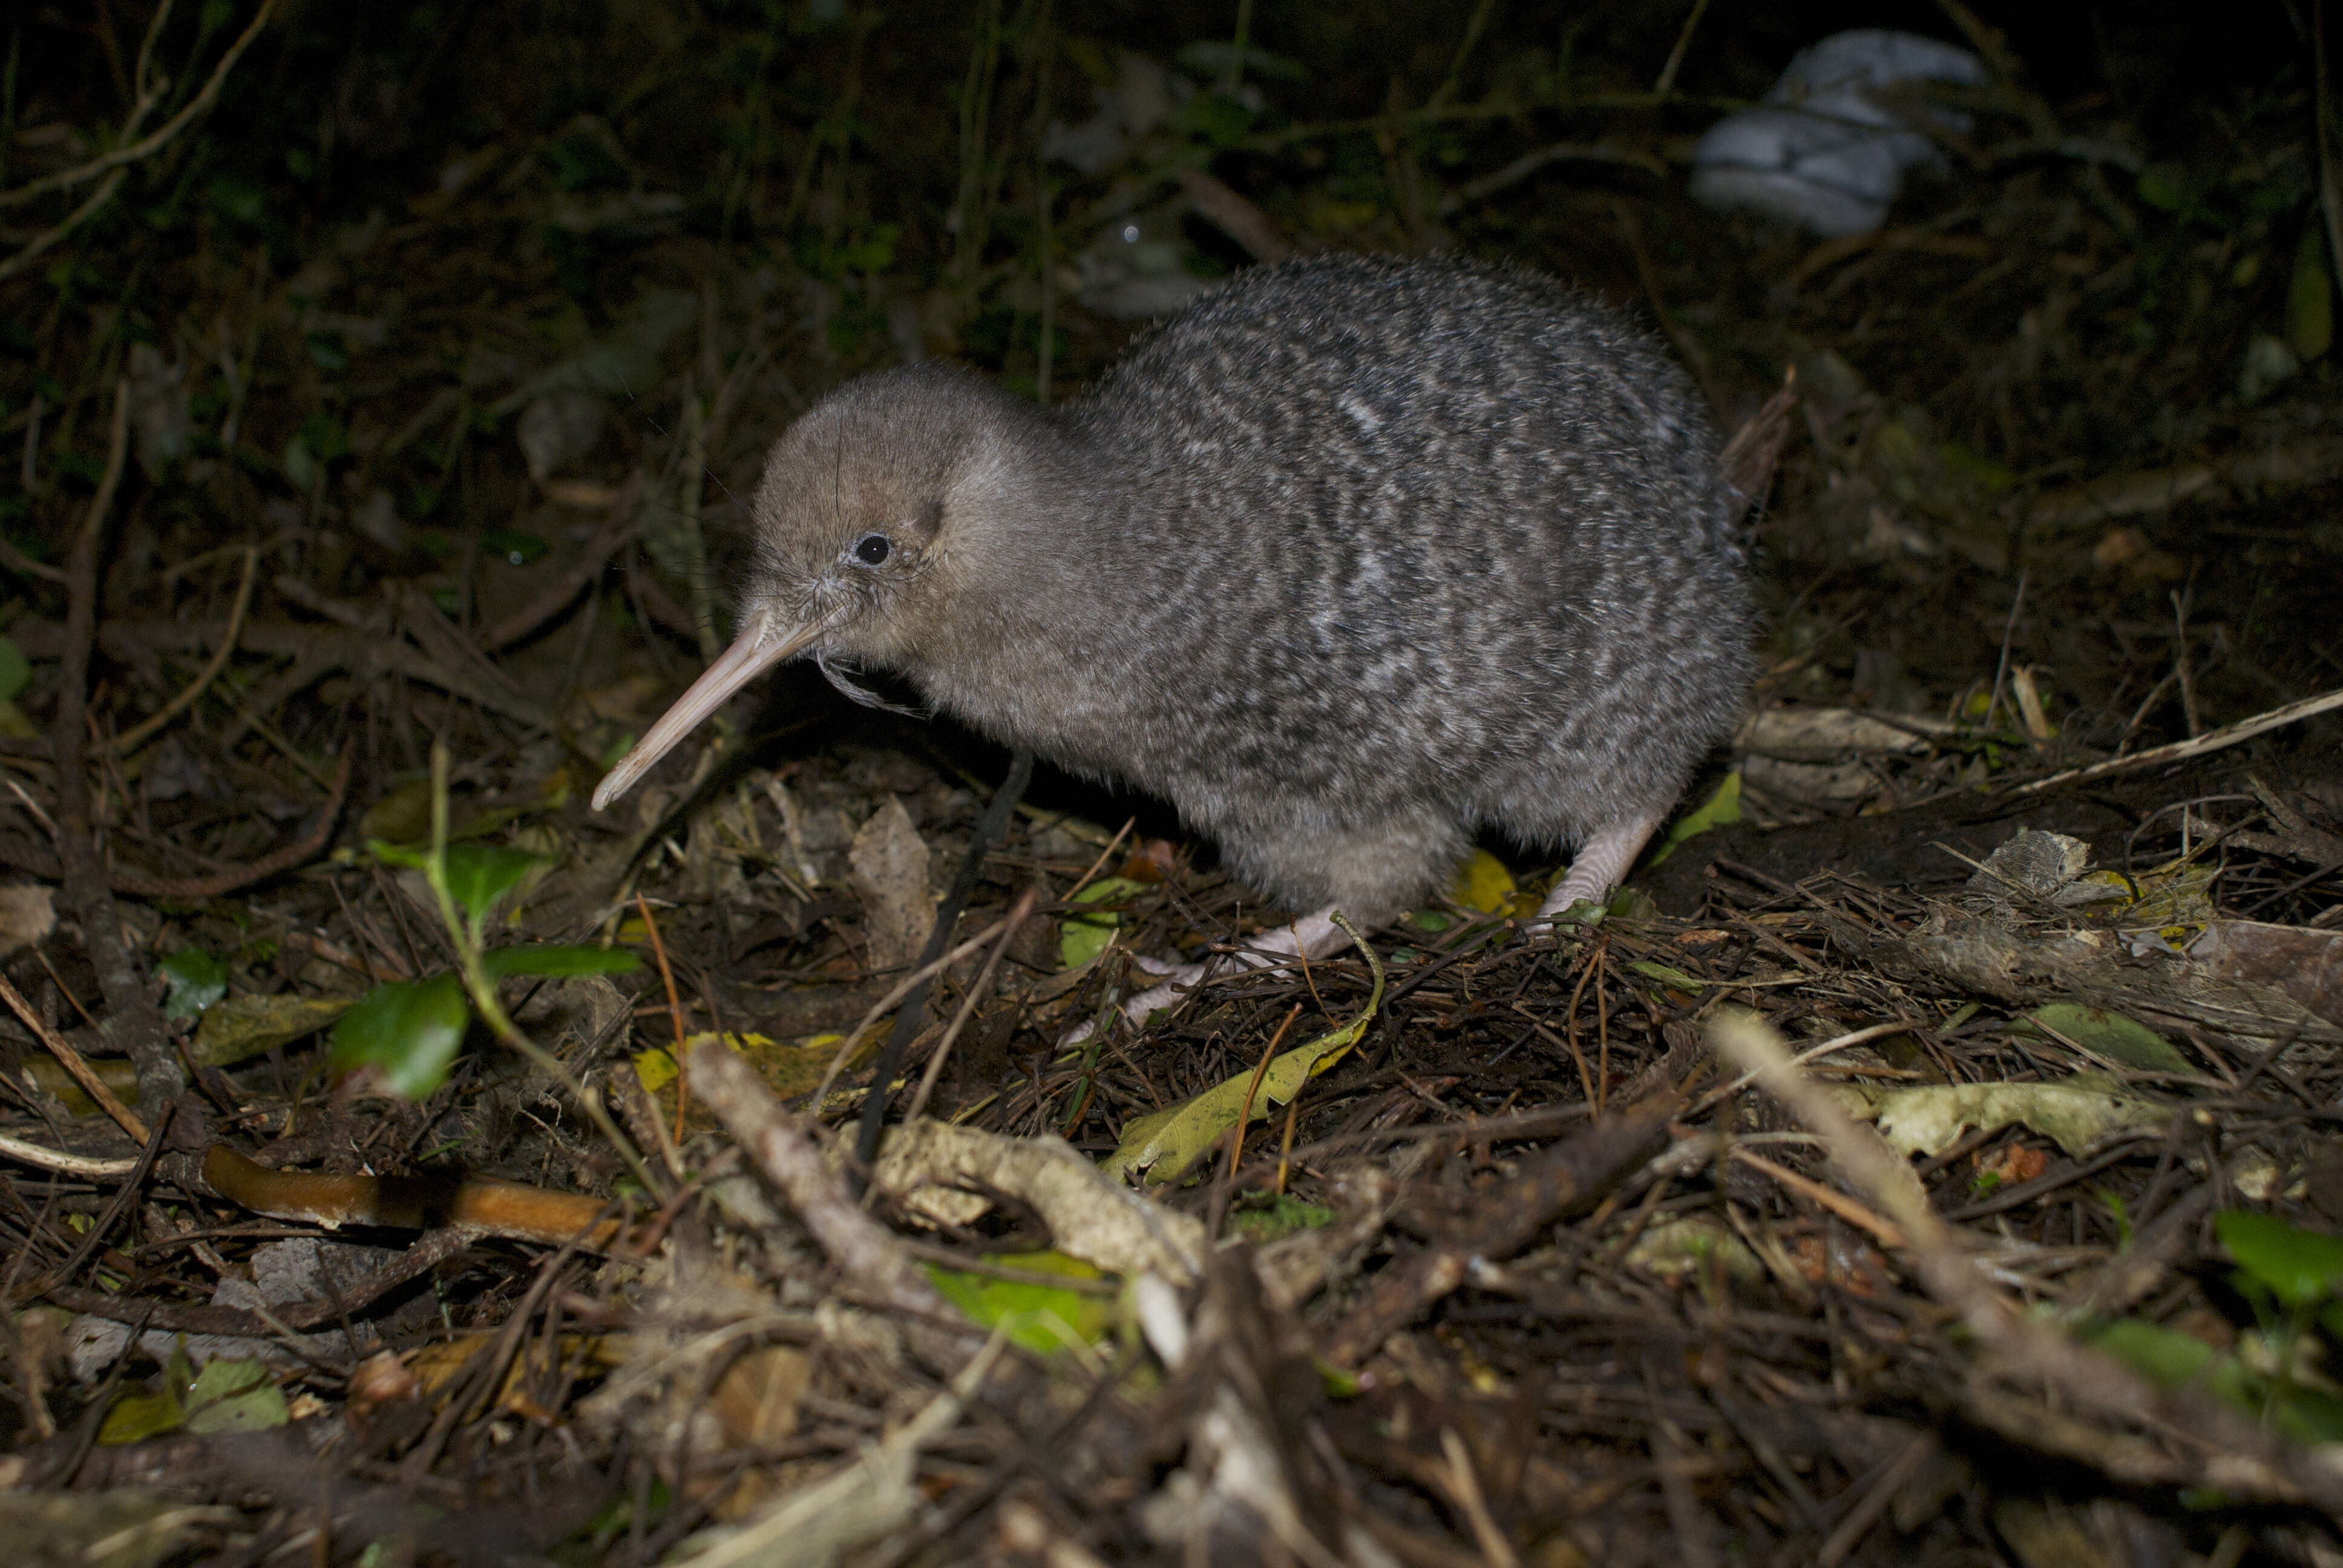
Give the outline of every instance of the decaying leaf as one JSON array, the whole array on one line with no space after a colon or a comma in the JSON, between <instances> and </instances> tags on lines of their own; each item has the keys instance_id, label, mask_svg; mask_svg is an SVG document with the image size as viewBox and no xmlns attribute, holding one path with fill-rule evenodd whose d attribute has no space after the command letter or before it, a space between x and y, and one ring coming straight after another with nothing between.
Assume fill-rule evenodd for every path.
<instances>
[{"instance_id":1,"label":"decaying leaf","mask_svg":"<svg viewBox=\"0 0 2343 1568\"><path fill-rule=\"evenodd\" d=\"M2018 1124L2055 1141L2070 1155L2079 1156L2114 1132L2161 1126L2173 1115L2173 1108L2127 1094L2102 1075L2079 1073L2060 1082L1996 1082L1928 1086L1862 1094L1883 1137L1901 1154L1934 1154L1953 1144L1966 1131Z\"/></svg>"},{"instance_id":2,"label":"decaying leaf","mask_svg":"<svg viewBox=\"0 0 2343 1568\"><path fill-rule=\"evenodd\" d=\"M190 1055L201 1065L226 1067L295 1041L331 1025L351 1008L353 999L347 997L303 997L287 992L270 996L232 997L216 1002L203 1011L190 1048Z\"/></svg>"},{"instance_id":3,"label":"decaying leaf","mask_svg":"<svg viewBox=\"0 0 2343 1568\"><path fill-rule=\"evenodd\" d=\"M1203 1227L1194 1217L1157 1204L1122 1184L1053 1134L1018 1138L925 1120L894 1129L883 1144L873 1172L876 1182L911 1210L955 1223L969 1224L990 1205L970 1187L1009 1193L1030 1206L1049 1227L1057 1249L1111 1272L1128 1275L1153 1271L1179 1282L1193 1277L1203 1253Z\"/></svg>"},{"instance_id":4,"label":"decaying leaf","mask_svg":"<svg viewBox=\"0 0 2343 1568\"><path fill-rule=\"evenodd\" d=\"M929 888L930 852L900 799L890 796L855 835L849 857L853 884L864 909L869 968L882 971L907 968L915 963L925 944L935 913Z\"/></svg>"}]
</instances>

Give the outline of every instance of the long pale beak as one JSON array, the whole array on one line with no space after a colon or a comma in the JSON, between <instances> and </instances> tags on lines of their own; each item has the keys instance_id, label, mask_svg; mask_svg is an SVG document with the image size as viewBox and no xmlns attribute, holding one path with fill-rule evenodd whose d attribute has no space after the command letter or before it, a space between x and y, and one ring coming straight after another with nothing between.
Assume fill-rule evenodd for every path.
<instances>
[{"instance_id":1,"label":"long pale beak","mask_svg":"<svg viewBox=\"0 0 2343 1568\"><path fill-rule=\"evenodd\" d=\"M766 670L802 650L830 628L835 617L770 637L762 626L751 627L720 655L601 780L590 803L598 812L625 792L649 769L735 694Z\"/></svg>"}]
</instances>

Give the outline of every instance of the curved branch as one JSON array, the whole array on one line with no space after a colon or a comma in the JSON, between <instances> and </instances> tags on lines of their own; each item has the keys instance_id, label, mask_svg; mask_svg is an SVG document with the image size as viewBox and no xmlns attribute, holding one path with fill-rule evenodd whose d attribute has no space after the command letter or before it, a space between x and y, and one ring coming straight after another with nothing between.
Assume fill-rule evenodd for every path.
<instances>
[{"instance_id":1,"label":"curved branch","mask_svg":"<svg viewBox=\"0 0 2343 1568\"><path fill-rule=\"evenodd\" d=\"M13 191L0 192L0 209L16 206L51 191L67 188L143 159L166 145L211 106L240 56L256 38L275 9L276 0L262 0L256 14L245 31L227 50L201 90L176 115L146 136L75 166L35 180Z\"/></svg>"},{"instance_id":2,"label":"curved branch","mask_svg":"<svg viewBox=\"0 0 2343 1568\"><path fill-rule=\"evenodd\" d=\"M224 637L210 661L193 681L157 711L130 729L96 747L97 755L126 755L196 699L224 667L235 648L254 586L258 557L258 548L247 545L243 576Z\"/></svg>"},{"instance_id":3,"label":"curved branch","mask_svg":"<svg viewBox=\"0 0 2343 1568\"><path fill-rule=\"evenodd\" d=\"M117 869L109 869L106 874L110 890L139 897L192 902L214 898L297 867L319 852L325 846L346 802L356 748L346 744L342 751L332 794L301 839L268 855L204 879L159 879Z\"/></svg>"}]
</instances>

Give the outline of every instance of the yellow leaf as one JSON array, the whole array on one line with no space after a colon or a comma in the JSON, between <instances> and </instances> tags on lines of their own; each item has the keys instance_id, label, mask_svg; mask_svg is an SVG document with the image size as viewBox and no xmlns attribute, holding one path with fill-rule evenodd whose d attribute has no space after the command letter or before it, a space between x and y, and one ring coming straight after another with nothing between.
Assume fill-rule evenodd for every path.
<instances>
[{"instance_id":1,"label":"yellow leaf","mask_svg":"<svg viewBox=\"0 0 2343 1568\"><path fill-rule=\"evenodd\" d=\"M677 1078L679 1070L672 1050L665 1048L653 1048L637 1053L633 1059L635 1069L641 1086L646 1093L654 1093Z\"/></svg>"},{"instance_id":2,"label":"yellow leaf","mask_svg":"<svg viewBox=\"0 0 2343 1568\"><path fill-rule=\"evenodd\" d=\"M1458 871L1449 895L1453 901L1482 913L1498 913L1505 910L1515 890L1515 880L1503 864L1484 849L1475 849L1472 857Z\"/></svg>"},{"instance_id":3,"label":"yellow leaf","mask_svg":"<svg viewBox=\"0 0 2343 1568\"><path fill-rule=\"evenodd\" d=\"M1250 1092L1252 1120L1265 1120L1272 1107L1289 1102L1309 1079L1329 1069L1361 1039L1380 1008L1384 988L1384 970L1371 948L1353 932L1353 939L1366 958L1373 976L1371 996L1363 1010L1350 1022L1272 1060L1255 1087L1251 1069L1181 1105L1134 1119L1123 1128L1120 1146L1101 1165L1109 1175L1119 1177L1143 1171L1149 1183L1170 1182L1186 1172L1243 1113Z\"/></svg>"}]
</instances>

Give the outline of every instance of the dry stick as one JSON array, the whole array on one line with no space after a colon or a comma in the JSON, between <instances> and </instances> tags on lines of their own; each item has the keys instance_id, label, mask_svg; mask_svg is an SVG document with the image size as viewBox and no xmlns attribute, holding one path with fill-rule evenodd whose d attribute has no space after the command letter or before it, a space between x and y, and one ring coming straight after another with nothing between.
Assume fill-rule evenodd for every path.
<instances>
[{"instance_id":1,"label":"dry stick","mask_svg":"<svg viewBox=\"0 0 2343 1568\"><path fill-rule=\"evenodd\" d=\"M137 965L126 940L104 866L96 849L86 773L88 675L96 626L99 543L126 461L130 393L126 377L117 380L107 463L98 491L68 557L68 601L58 699L51 739L57 805L58 849L65 901L78 915L110 1015L101 1030L130 1056L136 1068L140 1101L152 1113L184 1092L186 1081L172 1052L148 977Z\"/></svg>"},{"instance_id":2,"label":"dry stick","mask_svg":"<svg viewBox=\"0 0 2343 1568\"><path fill-rule=\"evenodd\" d=\"M126 1107L89 1067L80 1053L54 1030L5 977L0 975L0 1001L15 1011L88 1094L131 1138L144 1144L148 1131L143 1121Z\"/></svg>"},{"instance_id":3,"label":"dry stick","mask_svg":"<svg viewBox=\"0 0 2343 1568\"><path fill-rule=\"evenodd\" d=\"M1599 945L1587 957L1582 967L1578 982L1573 992L1567 1010L1567 1046L1581 1080L1586 1104L1591 1113L1598 1101L1595 1082L1578 1043L1576 1010L1589 982L1595 971L1602 950Z\"/></svg>"},{"instance_id":4,"label":"dry stick","mask_svg":"<svg viewBox=\"0 0 2343 1568\"><path fill-rule=\"evenodd\" d=\"M2001 702L2008 675L2015 629L2022 607L2027 585L2027 568L2022 568L2015 591L2000 648L1996 678L1982 727L1991 730Z\"/></svg>"},{"instance_id":5,"label":"dry stick","mask_svg":"<svg viewBox=\"0 0 2343 1568\"><path fill-rule=\"evenodd\" d=\"M649 936L659 970L663 983L675 1039L675 1050L679 1059L687 1037L679 996L662 940L643 894L639 888L635 895L637 906ZM684 1135L688 1091L686 1077L679 1070L677 1079L678 1097L675 1116L674 1141L679 1145Z\"/></svg>"},{"instance_id":6,"label":"dry stick","mask_svg":"<svg viewBox=\"0 0 2343 1568\"><path fill-rule=\"evenodd\" d=\"M1304 1009L1297 1001L1271 1036L1248 1082L1240 1114L1231 1131L1230 1149L1224 1169L1214 1191L1205 1225L1206 1237L1216 1239L1225 1220L1226 1210L1232 1197L1234 1180L1241 1162L1244 1136L1258 1091L1279 1046Z\"/></svg>"},{"instance_id":7,"label":"dry stick","mask_svg":"<svg viewBox=\"0 0 2343 1568\"><path fill-rule=\"evenodd\" d=\"M1466 1515L1486 1568L1520 1568L1520 1560L1504 1533L1494 1522L1475 1473L1467 1444L1453 1428L1443 1428L1440 1436L1447 1470L1448 1489L1459 1510Z\"/></svg>"},{"instance_id":8,"label":"dry stick","mask_svg":"<svg viewBox=\"0 0 2343 1568\"><path fill-rule=\"evenodd\" d=\"M2180 592L2175 591L2168 596L2176 616L2175 672L2177 679L2185 720L2191 739L2203 733L2188 650L2187 618L2189 599Z\"/></svg>"},{"instance_id":9,"label":"dry stick","mask_svg":"<svg viewBox=\"0 0 2343 1568\"><path fill-rule=\"evenodd\" d=\"M1756 1155L1737 1143L1730 1149L1731 1157L1805 1196L1846 1221L1870 1232L1886 1247L1906 1246L1906 1238L1896 1226L1870 1209L1834 1189Z\"/></svg>"},{"instance_id":10,"label":"dry stick","mask_svg":"<svg viewBox=\"0 0 2343 1568\"><path fill-rule=\"evenodd\" d=\"M258 556L256 548L247 546L245 550L245 568L225 634L211 660L186 688L149 718L96 748L97 755L126 755L180 712L195 702L225 666L233 652L244 622L255 580Z\"/></svg>"},{"instance_id":11,"label":"dry stick","mask_svg":"<svg viewBox=\"0 0 2343 1568\"><path fill-rule=\"evenodd\" d=\"M996 921L943 955L909 973L868 1010L852 1031L845 1036L808 1104L818 1111L860 1040L880 1018L901 1002L917 986L931 980L934 975L971 954L991 940L1001 924Z\"/></svg>"},{"instance_id":12,"label":"dry stick","mask_svg":"<svg viewBox=\"0 0 2343 1568\"><path fill-rule=\"evenodd\" d=\"M987 991L994 975L1012 940L1038 900L1038 885L1022 893L1002 923L1001 938L933 1051L903 1121L907 1123L916 1121L923 1112L941 1070L956 1040Z\"/></svg>"},{"instance_id":13,"label":"dry stick","mask_svg":"<svg viewBox=\"0 0 2343 1568\"><path fill-rule=\"evenodd\" d=\"M488 629L479 639L482 650L492 653L527 637L548 621L604 572L612 556L629 540L643 518L641 500L647 480L639 467L625 481L604 522L574 564L564 569L543 593L525 607ZM594 612L591 606L584 612L590 617Z\"/></svg>"},{"instance_id":14,"label":"dry stick","mask_svg":"<svg viewBox=\"0 0 2343 1568\"><path fill-rule=\"evenodd\" d=\"M1728 1011L1710 1020L1710 1034L1721 1055L1756 1075L1766 1091L1824 1140L1839 1169L1875 1201L1904 1235L1916 1271L1933 1294L1958 1312L1979 1345L1997 1358L2002 1370L2045 1381L2090 1410L2127 1421L2153 1422L2206 1450L2202 1471L2207 1483L2279 1500L2306 1501L2343 1518L2343 1478L2303 1461L2246 1421L2199 1400L2164 1399L2136 1372L2109 1356L2085 1347L2053 1326L2016 1312L1966 1257L1956 1236L1935 1211L1912 1171L1873 1131L1856 1125L1820 1089L1792 1067L1778 1033L1755 1016Z\"/></svg>"},{"instance_id":15,"label":"dry stick","mask_svg":"<svg viewBox=\"0 0 2343 1568\"><path fill-rule=\"evenodd\" d=\"M206 878L158 879L111 867L105 871L106 884L112 890L146 898L196 901L214 898L289 869L309 859L324 849L347 799L355 757L355 744L344 743L335 777L330 782L328 799L315 816L308 830L298 839L268 855Z\"/></svg>"},{"instance_id":16,"label":"dry stick","mask_svg":"<svg viewBox=\"0 0 2343 1568\"><path fill-rule=\"evenodd\" d=\"M272 13L277 0L263 0L251 23L224 55L201 90L171 119L138 141L116 147L102 156L0 194L0 209L19 206L51 190L65 188L146 157L165 146L210 106L238 59L258 35Z\"/></svg>"},{"instance_id":17,"label":"dry stick","mask_svg":"<svg viewBox=\"0 0 2343 1568\"><path fill-rule=\"evenodd\" d=\"M833 1262L850 1281L890 1307L912 1316L909 1337L924 1358L938 1365L955 1366L965 1361L970 1341L941 1332L960 1316L906 1257L891 1235L863 1213L826 1166L808 1118L794 1117L746 1062L717 1040L709 1040L690 1050L685 1070L693 1078L696 1093L749 1155Z\"/></svg>"},{"instance_id":18,"label":"dry stick","mask_svg":"<svg viewBox=\"0 0 2343 1568\"><path fill-rule=\"evenodd\" d=\"M2123 772L2179 761L2231 747L2276 729L2343 707L2343 688L2268 710L2247 719L2181 741L2066 770L2013 788L2010 794L2022 795Z\"/></svg>"},{"instance_id":19,"label":"dry stick","mask_svg":"<svg viewBox=\"0 0 2343 1568\"><path fill-rule=\"evenodd\" d=\"M1708 0L1695 0L1653 89L1655 95L1664 97L1672 93L1676 76L1708 5Z\"/></svg>"},{"instance_id":20,"label":"dry stick","mask_svg":"<svg viewBox=\"0 0 2343 1568\"><path fill-rule=\"evenodd\" d=\"M117 1180L133 1172L140 1162L136 1157L108 1159L80 1156L52 1150L0 1133L0 1154L35 1167L78 1179L95 1181Z\"/></svg>"}]
</instances>

